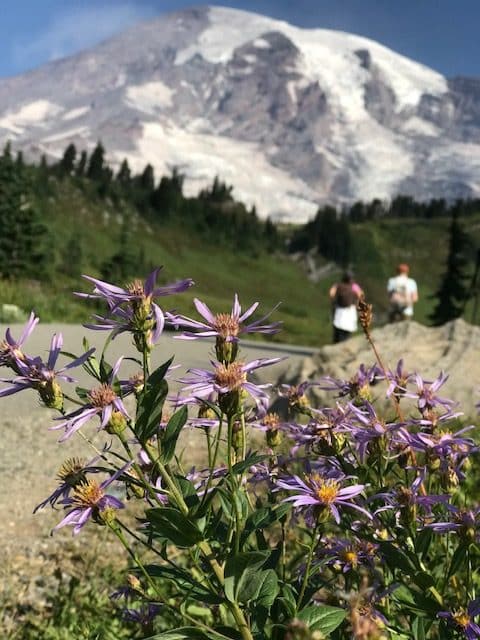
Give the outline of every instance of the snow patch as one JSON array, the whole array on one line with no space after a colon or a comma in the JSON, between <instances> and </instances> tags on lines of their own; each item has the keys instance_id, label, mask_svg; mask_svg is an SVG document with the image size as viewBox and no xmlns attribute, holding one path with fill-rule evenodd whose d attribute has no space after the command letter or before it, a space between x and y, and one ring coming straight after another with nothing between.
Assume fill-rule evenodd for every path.
<instances>
[{"instance_id":1,"label":"snow patch","mask_svg":"<svg viewBox=\"0 0 480 640\"><path fill-rule=\"evenodd\" d=\"M82 106L84 107L79 107L71 110L65 113L62 117L62 119L67 121L76 119L84 115L90 111L90 107L88 106Z\"/></svg>"},{"instance_id":2,"label":"snow patch","mask_svg":"<svg viewBox=\"0 0 480 640\"><path fill-rule=\"evenodd\" d=\"M403 131L417 135L421 135L433 137L436 137L440 135L440 130L432 123L415 116L413 116L404 122L402 129Z\"/></svg>"},{"instance_id":3,"label":"snow patch","mask_svg":"<svg viewBox=\"0 0 480 640\"><path fill-rule=\"evenodd\" d=\"M44 126L48 120L53 118L63 111L63 108L58 105L43 99L40 99L21 106L18 110L9 110L0 120L0 127L7 129L17 134L23 133L24 129L29 126Z\"/></svg>"},{"instance_id":4,"label":"snow patch","mask_svg":"<svg viewBox=\"0 0 480 640\"><path fill-rule=\"evenodd\" d=\"M82 127L72 128L47 137L43 138L41 142L45 144L49 144L57 142L62 140L69 139L69 140L76 137L87 137L90 132L89 128L85 126L80 126Z\"/></svg>"},{"instance_id":5,"label":"snow patch","mask_svg":"<svg viewBox=\"0 0 480 640\"><path fill-rule=\"evenodd\" d=\"M134 108L149 114L154 115L163 109L169 108L173 106L173 96L175 91L160 81L154 81L139 85L129 86L126 91L125 101L127 105Z\"/></svg>"},{"instance_id":6,"label":"snow patch","mask_svg":"<svg viewBox=\"0 0 480 640\"><path fill-rule=\"evenodd\" d=\"M193 133L180 128L171 123L163 124L156 122L150 122L143 125L143 134L137 143L137 152L118 151L114 156L118 162L126 155L130 164L134 170L141 171L147 161L153 165L158 175L170 173L171 167L176 166L186 174L185 191L187 195L196 195L202 189L210 185L215 176L234 186L234 196L242 201L248 206L256 205L260 217L286 218L300 222L310 219L317 211L317 197L303 181L270 164L263 151L258 145L216 135ZM277 189L280 183L283 190Z\"/></svg>"},{"instance_id":7,"label":"snow patch","mask_svg":"<svg viewBox=\"0 0 480 640\"><path fill-rule=\"evenodd\" d=\"M270 43L266 40L262 38L258 38L253 41L253 45L257 48L263 49L267 49L271 48L271 47Z\"/></svg>"}]
</instances>

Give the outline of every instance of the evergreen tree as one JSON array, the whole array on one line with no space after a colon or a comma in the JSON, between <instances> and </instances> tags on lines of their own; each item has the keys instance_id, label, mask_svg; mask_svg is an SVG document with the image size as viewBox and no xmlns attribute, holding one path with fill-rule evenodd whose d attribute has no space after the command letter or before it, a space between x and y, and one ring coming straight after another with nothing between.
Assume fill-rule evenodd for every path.
<instances>
[{"instance_id":1,"label":"evergreen tree","mask_svg":"<svg viewBox=\"0 0 480 640\"><path fill-rule=\"evenodd\" d=\"M13 161L9 145L0 159L0 277L5 278L28 277L40 278L46 276L50 262L50 255L47 230L35 208L31 204L28 192L29 187L24 167Z\"/></svg>"},{"instance_id":2,"label":"evergreen tree","mask_svg":"<svg viewBox=\"0 0 480 640\"><path fill-rule=\"evenodd\" d=\"M81 153L79 161L75 171L76 176L81 177L85 175L86 168L88 160L87 152L84 149Z\"/></svg>"},{"instance_id":3,"label":"evergreen tree","mask_svg":"<svg viewBox=\"0 0 480 640\"><path fill-rule=\"evenodd\" d=\"M124 186L129 186L131 181L131 171L126 157L122 162L122 163L115 178L117 182L118 182Z\"/></svg>"},{"instance_id":4,"label":"evergreen tree","mask_svg":"<svg viewBox=\"0 0 480 640\"><path fill-rule=\"evenodd\" d=\"M144 170L139 179L138 183L139 187L149 198L154 190L155 184L154 170L151 164L147 164Z\"/></svg>"},{"instance_id":5,"label":"evergreen tree","mask_svg":"<svg viewBox=\"0 0 480 640\"><path fill-rule=\"evenodd\" d=\"M62 271L66 274L77 279L82 273L82 268L83 254L82 245L79 237L78 232L73 232L65 246L62 257L63 258Z\"/></svg>"},{"instance_id":6,"label":"evergreen tree","mask_svg":"<svg viewBox=\"0 0 480 640\"><path fill-rule=\"evenodd\" d=\"M463 230L459 221L458 215L454 213L450 224L448 253L445 272L442 277L439 288L434 295L437 301L436 305L429 318L434 326L439 326L462 315L468 296L466 281L468 277L467 269L469 264L468 253L471 247L469 239Z\"/></svg>"},{"instance_id":7,"label":"evergreen tree","mask_svg":"<svg viewBox=\"0 0 480 640\"><path fill-rule=\"evenodd\" d=\"M92 180L99 181L99 182L104 178L105 162L105 150L101 142L99 141L96 146L91 156L88 164L87 173L87 177Z\"/></svg>"},{"instance_id":8,"label":"evergreen tree","mask_svg":"<svg viewBox=\"0 0 480 640\"><path fill-rule=\"evenodd\" d=\"M62 158L58 164L58 173L61 178L68 175L72 175L75 165L75 161L77 153L75 145L71 142L66 148Z\"/></svg>"},{"instance_id":9,"label":"evergreen tree","mask_svg":"<svg viewBox=\"0 0 480 640\"><path fill-rule=\"evenodd\" d=\"M121 227L118 249L108 260L103 263L101 270L103 278L110 281L119 282L125 282L133 276L138 275L138 270L137 256L133 250L137 248L132 235L130 221L126 218Z\"/></svg>"},{"instance_id":10,"label":"evergreen tree","mask_svg":"<svg viewBox=\"0 0 480 640\"><path fill-rule=\"evenodd\" d=\"M162 177L158 186L151 195L151 204L155 211L162 217L167 217L179 212L184 200L183 193L183 187L184 175L179 173L177 168L173 168L172 173L170 177L164 176Z\"/></svg>"}]
</instances>

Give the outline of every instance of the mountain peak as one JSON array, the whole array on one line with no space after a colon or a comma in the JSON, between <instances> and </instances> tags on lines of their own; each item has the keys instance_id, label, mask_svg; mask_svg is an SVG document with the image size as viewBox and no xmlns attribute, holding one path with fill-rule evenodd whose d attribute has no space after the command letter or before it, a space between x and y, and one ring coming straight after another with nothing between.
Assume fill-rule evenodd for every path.
<instances>
[{"instance_id":1,"label":"mountain peak","mask_svg":"<svg viewBox=\"0 0 480 640\"><path fill-rule=\"evenodd\" d=\"M256 205L260 215L301 222L314 214L319 203L341 204L360 199L389 198L401 192L418 198L467 196L479 193L476 168L480 158L480 110L477 84L458 80L449 83L442 75L365 37L323 29L304 29L268 17L236 9L206 5L176 12L138 25L86 51L0 83L0 141L12 140L13 146L31 154L45 153L57 158L71 141L79 148L90 148L101 138L113 163L120 163L125 156L138 171L151 162L159 176L175 164L186 174L186 190L194 193L218 176L234 186L234 196Z\"/></svg>"}]
</instances>

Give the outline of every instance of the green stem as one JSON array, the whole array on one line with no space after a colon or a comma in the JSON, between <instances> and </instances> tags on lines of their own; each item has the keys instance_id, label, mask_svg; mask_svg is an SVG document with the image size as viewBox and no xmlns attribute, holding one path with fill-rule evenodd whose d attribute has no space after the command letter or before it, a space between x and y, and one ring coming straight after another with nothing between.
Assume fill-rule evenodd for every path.
<instances>
[{"instance_id":1,"label":"green stem","mask_svg":"<svg viewBox=\"0 0 480 640\"><path fill-rule=\"evenodd\" d=\"M117 434L119 439L128 455L133 462L132 467L142 482L150 498L156 502L161 506L163 506L163 504L160 499L159 499L155 490L150 484L143 471L138 463L134 462L134 455L131 449L127 439L124 432L119 434Z\"/></svg>"},{"instance_id":2,"label":"green stem","mask_svg":"<svg viewBox=\"0 0 480 640\"><path fill-rule=\"evenodd\" d=\"M312 535L312 539L308 554L304 577L302 583L300 593L297 601L296 612L300 609L305 593L309 578L309 575L313 558L316 542L317 533L319 528L319 523L317 522L313 531Z\"/></svg>"},{"instance_id":3,"label":"green stem","mask_svg":"<svg viewBox=\"0 0 480 640\"><path fill-rule=\"evenodd\" d=\"M217 437L213 454L212 463L209 467L210 469L210 473L206 484L201 506L203 507L203 505L208 496L208 494L212 481L218 455L219 450L219 446L221 439L221 434L223 422L223 416L219 422Z\"/></svg>"},{"instance_id":4,"label":"green stem","mask_svg":"<svg viewBox=\"0 0 480 640\"><path fill-rule=\"evenodd\" d=\"M189 510L181 493L173 480L164 465L158 461L157 463L159 471L165 483L175 500L179 509L184 515L188 515ZM225 580L224 577L224 570L215 557L212 549L207 541L201 541L197 545L208 562L223 590ZM241 609L237 603L228 602L227 604L234 618L243 640L254 640L250 630L244 615Z\"/></svg>"}]
</instances>

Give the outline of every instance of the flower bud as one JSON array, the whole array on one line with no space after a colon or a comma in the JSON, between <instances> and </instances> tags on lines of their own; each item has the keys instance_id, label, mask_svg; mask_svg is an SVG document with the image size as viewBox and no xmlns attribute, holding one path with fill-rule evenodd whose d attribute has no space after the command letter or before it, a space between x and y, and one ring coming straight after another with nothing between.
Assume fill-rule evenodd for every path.
<instances>
[{"instance_id":1,"label":"flower bud","mask_svg":"<svg viewBox=\"0 0 480 640\"><path fill-rule=\"evenodd\" d=\"M281 444L282 440L281 434L279 430L277 429L270 429L266 431L266 440L268 445L272 448L278 447Z\"/></svg>"},{"instance_id":2,"label":"flower bud","mask_svg":"<svg viewBox=\"0 0 480 640\"><path fill-rule=\"evenodd\" d=\"M38 387L38 391L41 398L46 407L60 411L63 407L63 393L61 388L55 378L52 378L45 383L43 383Z\"/></svg>"},{"instance_id":3,"label":"flower bud","mask_svg":"<svg viewBox=\"0 0 480 640\"><path fill-rule=\"evenodd\" d=\"M99 524L105 524L110 526L115 525L113 526L118 526L115 521L116 521L116 508L108 507L103 510L99 512L96 519Z\"/></svg>"},{"instance_id":4,"label":"flower bud","mask_svg":"<svg viewBox=\"0 0 480 640\"><path fill-rule=\"evenodd\" d=\"M112 435L120 435L126 428L127 424L125 416L119 411L113 411L110 419L108 423L105 428L108 433Z\"/></svg>"}]
</instances>

